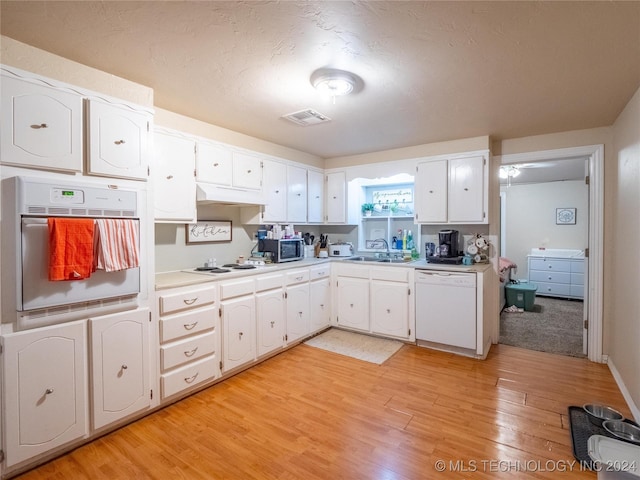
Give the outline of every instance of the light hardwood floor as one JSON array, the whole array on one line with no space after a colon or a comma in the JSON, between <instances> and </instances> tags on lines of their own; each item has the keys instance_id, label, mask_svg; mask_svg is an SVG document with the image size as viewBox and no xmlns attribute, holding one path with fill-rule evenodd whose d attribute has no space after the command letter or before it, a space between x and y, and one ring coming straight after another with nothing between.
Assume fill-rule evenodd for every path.
<instances>
[{"instance_id":1,"label":"light hardwood floor","mask_svg":"<svg viewBox=\"0 0 640 480\"><path fill-rule=\"evenodd\" d=\"M485 362L407 345L381 366L349 358L302 344L242 373L71 452L17 478L24 480L43 479L353 479L449 479L540 478L595 479L597 474L568 467L573 459L566 407L601 401L618 409L627 416L631 415L607 367L587 360L529 351L502 345L494 346ZM444 460L445 471L437 473L437 460Z\"/></svg>"}]
</instances>

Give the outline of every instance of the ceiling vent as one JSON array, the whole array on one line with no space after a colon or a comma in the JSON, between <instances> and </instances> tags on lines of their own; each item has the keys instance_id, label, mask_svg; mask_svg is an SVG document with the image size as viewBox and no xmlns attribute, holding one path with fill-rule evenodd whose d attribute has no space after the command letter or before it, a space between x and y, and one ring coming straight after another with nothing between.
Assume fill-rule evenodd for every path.
<instances>
[{"instance_id":1,"label":"ceiling vent","mask_svg":"<svg viewBox=\"0 0 640 480\"><path fill-rule=\"evenodd\" d=\"M284 115L283 118L302 126L307 126L314 125L331 121L330 118L314 110L310 109L308 109Z\"/></svg>"}]
</instances>

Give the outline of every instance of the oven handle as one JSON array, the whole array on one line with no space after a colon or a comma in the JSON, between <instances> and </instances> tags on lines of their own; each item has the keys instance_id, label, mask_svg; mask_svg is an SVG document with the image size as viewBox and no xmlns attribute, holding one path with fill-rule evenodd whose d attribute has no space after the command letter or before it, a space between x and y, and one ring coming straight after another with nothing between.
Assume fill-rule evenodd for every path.
<instances>
[{"instance_id":1,"label":"oven handle","mask_svg":"<svg viewBox=\"0 0 640 480\"><path fill-rule=\"evenodd\" d=\"M45 218L23 218L22 220L22 224L26 226L38 226L47 225L49 219Z\"/></svg>"}]
</instances>

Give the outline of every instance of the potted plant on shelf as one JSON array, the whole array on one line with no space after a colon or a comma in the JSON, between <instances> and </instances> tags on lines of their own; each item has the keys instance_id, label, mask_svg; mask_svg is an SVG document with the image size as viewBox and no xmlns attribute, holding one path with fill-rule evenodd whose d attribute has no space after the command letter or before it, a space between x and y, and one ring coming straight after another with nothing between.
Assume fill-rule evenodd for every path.
<instances>
[{"instance_id":1,"label":"potted plant on shelf","mask_svg":"<svg viewBox=\"0 0 640 480\"><path fill-rule=\"evenodd\" d=\"M365 216L371 216L374 209L374 204L372 203L366 203L362 204L362 214Z\"/></svg>"}]
</instances>

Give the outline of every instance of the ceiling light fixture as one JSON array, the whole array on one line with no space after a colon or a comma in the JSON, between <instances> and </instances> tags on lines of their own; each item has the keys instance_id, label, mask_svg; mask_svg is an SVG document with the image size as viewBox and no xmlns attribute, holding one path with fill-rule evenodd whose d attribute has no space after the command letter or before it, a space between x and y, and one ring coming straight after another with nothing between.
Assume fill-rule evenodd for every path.
<instances>
[{"instance_id":1,"label":"ceiling light fixture","mask_svg":"<svg viewBox=\"0 0 640 480\"><path fill-rule=\"evenodd\" d=\"M516 166L508 165L510 166L502 166L501 165L499 174L500 178L505 179L509 178L516 177L520 174L520 169Z\"/></svg>"},{"instance_id":2,"label":"ceiling light fixture","mask_svg":"<svg viewBox=\"0 0 640 480\"><path fill-rule=\"evenodd\" d=\"M511 187L511 180L516 177L521 173L518 166L510 165L501 166L499 170L499 177L502 179L507 179L507 187Z\"/></svg>"},{"instance_id":3,"label":"ceiling light fixture","mask_svg":"<svg viewBox=\"0 0 640 480\"><path fill-rule=\"evenodd\" d=\"M333 98L334 102L336 96L340 96L347 95L358 90L362 86L362 81L355 75L346 71L334 69L322 68L313 72L310 79L312 85L322 94Z\"/></svg>"}]
</instances>

